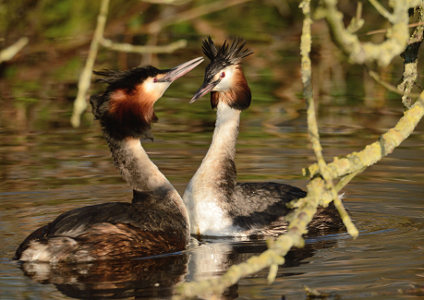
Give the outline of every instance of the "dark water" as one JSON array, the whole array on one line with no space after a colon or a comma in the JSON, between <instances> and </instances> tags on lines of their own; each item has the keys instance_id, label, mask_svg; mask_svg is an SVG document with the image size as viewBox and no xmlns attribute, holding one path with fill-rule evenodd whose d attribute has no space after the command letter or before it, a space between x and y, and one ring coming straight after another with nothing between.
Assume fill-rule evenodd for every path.
<instances>
[{"instance_id":1,"label":"dark water","mask_svg":"<svg viewBox=\"0 0 424 300\"><path fill-rule=\"evenodd\" d=\"M1 100L2 108L0 123L0 241L0 299L129 298L168 298L175 283L217 276L229 266L265 249L264 242L204 241L182 253L151 259L71 266L19 265L11 259L17 246L32 231L66 210L86 205L112 201L130 201L131 192L114 167L98 126L87 118L80 129L72 129L68 123L71 105L66 95L50 96L39 92L40 86L20 96L6 95ZM416 299L423 297L424 275L424 138L423 125L390 156L358 176L345 189L345 204L361 233L355 241L343 233L308 239L306 248L290 253L285 266L280 268L275 282L271 286L266 283L266 271L245 278L226 292L224 297L246 299L306 299L304 286L321 290L329 295L329 299ZM247 67L254 98L251 108L242 114L237 156L237 164L240 181L273 180L303 187L307 184L300 170L314 161L307 139L303 103L294 96L301 90L298 81L289 71L280 77L260 72L252 61ZM156 107L160 122L154 125L155 142L144 145L151 157L181 193L207 150L213 128L214 115L206 98L191 106L187 101L201 82L202 68L173 85ZM323 97L320 108L320 126L326 158L359 150L393 125L402 114L399 101L392 100L382 109L366 108L355 91L347 89L346 94ZM51 80L48 89L65 88L62 83ZM294 83L283 89L281 97L280 82L290 80ZM297 71L297 60L293 59L292 65L284 65ZM34 104L18 97L39 100Z\"/></svg>"}]
</instances>

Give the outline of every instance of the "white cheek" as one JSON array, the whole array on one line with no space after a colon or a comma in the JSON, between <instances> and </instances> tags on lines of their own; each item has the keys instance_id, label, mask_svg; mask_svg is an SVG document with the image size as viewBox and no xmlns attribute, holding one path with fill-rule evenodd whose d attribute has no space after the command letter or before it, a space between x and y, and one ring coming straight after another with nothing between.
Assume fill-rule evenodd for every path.
<instances>
[{"instance_id":1,"label":"white cheek","mask_svg":"<svg viewBox=\"0 0 424 300\"><path fill-rule=\"evenodd\" d=\"M149 94L152 95L154 95L156 99L159 99L170 85L172 83L168 82L155 82L154 83L153 78L148 78L143 84L144 91Z\"/></svg>"},{"instance_id":2,"label":"white cheek","mask_svg":"<svg viewBox=\"0 0 424 300\"><path fill-rule=\"evenodd\" d=\"M231 81L229 76L226 76L217 84L213 90L214 91L223 92L229 89L230 89L231 85Z\"/></svg>"},{"instance_id":3,"label":"white cheek","mask_svg":"<svg viewBox=\"0 0 424 300\"><path fill-rule=\"evenodd\" d=\"M232 67L227 67L227 68L223 70L220 74L223 72L225 73L225 77L221 79L221 81L214 87L213 91L223 92L226 91L231 88L232 84L232 80L234 73L234 68ZM219 78L214 78L217 79Z\"/></svg>"}]
</instances>

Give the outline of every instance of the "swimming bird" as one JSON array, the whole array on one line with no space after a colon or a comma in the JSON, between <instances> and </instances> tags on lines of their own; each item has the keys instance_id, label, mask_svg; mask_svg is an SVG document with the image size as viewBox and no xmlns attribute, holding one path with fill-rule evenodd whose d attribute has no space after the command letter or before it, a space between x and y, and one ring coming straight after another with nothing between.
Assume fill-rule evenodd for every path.
<instances>
[{"instance_id":1,"label":"swimming bird","mask_svg":"<svg viewBox=\"0 0 424 300\"><path fill-rule=\"evenodd\" d=\"M122 71L102 71L96 73L103 77L100 81L108 84L106 90L101 94L92 96L90 100L95 117L99 120L115 164L119 169L123 177L130 185L133 190L132 203L114 202L82 207L68 211L60 215L53 221L31 233L20 245L16 251L14 259L25 261L50 262L81 262L116 259L139 256L147 256L178 251L185 248L190 238L188 217L185 205L177 191L149 158L141 144L140 139L149 135L151 123L157 119L154 113L154 104L163 94L173 81L184 75L202 62L203 58L199 57L171 69L161 70L151 66Z\"/></svg>"},{"instance_id":2,"label":"swimming bird","mask_svg":"<svg viewBox=\"0 0 424 300\"><path fill-rule=\"evenodd\" d=\"M193 102L204 95L210 92L210 100L212 108L217 109L217 116L211 144L207 153L188 185L184 193L183 198L189 212L191 224L191 233L195 236L229 236L236 237L275 236L286 230L288 223L285 216L292 210L285 205L292 200L304 197L306 193L299 188L285 184L270 182L252 182L238 183L235 163L234 163L239 126L241 112L249 107L251 102L251 91L249 87L241 65L242 59L254 53L245 47L245 42L238 38L234 39L231 44L225 41L222 46L217 48L210 37L202 42L203 53L210 59L210 64L206 67L203 84L190 101ZM319 231L332 228L340 228L341 221L333 206L326 209L319 208L318 213L309 226L309 232Z\"/></svg>"}]
</instances>

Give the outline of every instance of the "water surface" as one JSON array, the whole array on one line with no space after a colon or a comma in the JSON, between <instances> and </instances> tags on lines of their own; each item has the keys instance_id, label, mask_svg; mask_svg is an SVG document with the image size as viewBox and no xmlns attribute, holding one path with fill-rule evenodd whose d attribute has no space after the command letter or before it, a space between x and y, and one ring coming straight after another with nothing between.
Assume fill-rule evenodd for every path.
<instances>
[{"instance_id":1,"label":"water surface","mask_svg":"<svg viewBox=\"0 0 424 300\"><path fill-rule=\"evenodd\" d=\"M1 99L2 109L0 120L0 241L0 299L128 298L143 297L162 299L170 296L174 285L179 282L212 277L221 273L229 266L265 249L265 242L237 242L229 240L205 240L183 252L151 259L55 268L48 265L19 265L11 259L17 246L31 231L45 224L64 211L82 206L112 201L131 201L131 191L113 166L110 155L97 123L91 123L88 114L81 128L72 129L68 122L72 105L66 97L44 95L37 90L25 94L25 99L10 95ZM391 155L355 178L345 189L345 204L361 234L355 241L343 233L308 239L305 248L292 252L272 285L266 283L266 270L242 280L223 295L230 299L305 299L304 286L321 290L334 299L419 299L424 285L424 133L422 124L416 132ZM307 138L303 102L295 97L299 86L296 77L292 85L285 83L285 96L281 96L280 82L290 79L265 74L248 62L246 68L254 97L252 105L242 116L236 162L240 181L274 181L287 183L304 188L307 183L300 170L314 161ZM174 84L156 106L159 122L153 126L154 143L144 144L152 159L181 193L198 166L209 145L215 117L206 97L191 106L187 101L202 81L202 67ZM321 99L319 120L325 154L328 159L360 149L393 125L402 114L400 100L389 101L383 109L366 108L355 90L341 95L327 95ZM295 57L285 68L298 71ZM160 62L164 67L175 64L165 60ZM29 104L27 99L32 97L38 101Z\"/></svg>"}]
</instances>

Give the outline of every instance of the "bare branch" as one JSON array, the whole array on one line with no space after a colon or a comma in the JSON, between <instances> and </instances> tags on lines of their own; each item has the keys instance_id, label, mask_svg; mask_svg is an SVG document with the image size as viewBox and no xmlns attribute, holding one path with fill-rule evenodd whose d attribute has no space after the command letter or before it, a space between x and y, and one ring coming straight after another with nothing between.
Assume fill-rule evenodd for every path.
<instances>
[{"instance_id":1,"label":"bare branch","mask_svg":"<svg viewBox=\"0 0 424 300\"><path fill-rule=\"evenodd\" d=\"M378 83L385 88L391 92L395 93L399 95L404 96L404 91L403 91L398 87L396 87L385 81L383 81L377 73L373 71L369 71L368 73L370 76L372 78ZM410 93L409 96L417 98L419 97L419 94Z\"/></svg>"},{"instance_id":2,"label":"bare branch","mask_svg":"<svg viewBox=\"0 0 424 300\"><path fill-rule=\"evenodd\" d=\"M141 0L144 2L155 4L159 4L174 5L179 6L177 5L182 5L186 3L192 1L190 0Z\"/></svg>"},{"instance_id":3,"label":"bare branch","mask_svg":"<svg viewBox=\"0 0 424 300\"><path fill-rule=\"evenodd\" d=\"M71 123L74 127L78 127L80 124L80 116L85 110L87 106L87 100L88 90L90 86L92 73L93 68L97 54L100 41L103 35L104 30L108 11L109 4L109 0L102 0L99 14L97 20L97 24L93 38L91 43L89 52L85 66L80 76L78 84L78 93L76 98L74 102L74 108L73 113L71 119Z\"/></svg>"},{"instance_id":4,"label":"bare branch","mask_svg":"<svg viewBox=\"0 0 424 300\"><path fill-rule=\"evenodd\" d=\"M27 37L23 37L21 38L13 44L0 52L0 63L10 60L20 51L28 44L29 40Z\"/></svg>"},{"instance_id":5,"label":"bare branch","mask_svg":"<svg viewBox=\"0 0 424 300\"><path fill-rule=\"evenodd\" d=\"M392 23L394 23L394 16L390 13L376 0L368 0L380 14Z\"/></svg>"},{"instance_id":6,"label":"bare branch","mask_svg":"<svg viewBox=\"0 0 424 300\"><path fill-rule=\"evenodd\" d=\"M197 18L203 15L209 14L218 11L237 5L251 1L252 0L224 0L220 1L215 1L198 7L192 8L164 19L155 21L150 23L145 26L147 32L152 33L156 33L160 31L165 27L173 24L183 22Z\"/></svg>"},{"instance_id":7,"label":"bare branch","mask_svg":"<svg viewBox=\"0 0 424 300\"><path fill-rule=\"evenodd\" d=\"M141 54L148 53L171 53L178 49L186 47L188 41L184 40L179 40L170 44L163 46L148 46L134 45L127 43L116 43L108 39L102 38L100 42L102 46L111 50L129 53L137 53Z\"/></svg>"}]
</instances>

